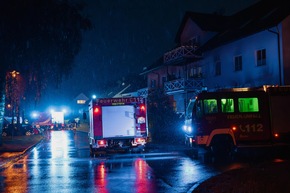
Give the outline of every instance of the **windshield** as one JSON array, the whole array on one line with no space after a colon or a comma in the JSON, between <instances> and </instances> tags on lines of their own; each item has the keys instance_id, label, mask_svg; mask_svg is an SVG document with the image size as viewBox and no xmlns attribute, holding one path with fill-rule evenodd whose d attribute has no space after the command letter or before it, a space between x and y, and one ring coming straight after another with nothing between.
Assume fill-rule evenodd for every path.
<instances>
[{"instance_id":1,"label":"windshield","mask_svg":"<svg viewBox=\"0 0 290 193\"><path fill-rule=\"evenodd\" d=\"M189 102L188 107L187 105L185 117L187 119L191 119L192 117L192 112L195 101L196 100L192 100L192 98Z\"/></svg>"}]
</instances>

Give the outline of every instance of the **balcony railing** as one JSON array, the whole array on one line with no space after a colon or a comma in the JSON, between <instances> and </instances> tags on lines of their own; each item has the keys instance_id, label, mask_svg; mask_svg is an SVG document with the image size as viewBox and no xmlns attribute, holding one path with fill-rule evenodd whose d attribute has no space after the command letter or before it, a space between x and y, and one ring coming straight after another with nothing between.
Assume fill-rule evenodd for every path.
<instances>
[{"instance_id":1,"label":"balcony railing","mask_svg":"<svg viewBox=\"0 0 290 193\"><path fill-rule=\"evenodd\" d=\"M182 46L168 52L164 54L163 59L165 64L166 64L177 61L181 60L185 58L198 58L202 57L198 54L196 54L197 46Z\"/></svg>"},{"instance_id":2,"label":"balcony railing","mask_svg":"<svg viewBox=\"0 0 290 193\"><path fill-rule=\"evenodd\" d=\"M137 92L138 96L140 96L146 98L149 96L147 95L157 95L157 96L164 93L164 92L163 88L142 88L144 89L139 89Z\"/></svg>"},{"instance_id":3,"label":"balcony railing","mask_svg":"<svg viewBox=\"0 0 290 193\"><path fill-rule=\"evenodd\" d=\"M180 78L182 79L178 79L170 81L164 83L164 88L165 92L169 94L169 93L176 92L181 92L195 90L201 90L204 85L204 82L202 78L194 79L195 78L190 79Z\"/></svg>"},{"instance_id":4,"label":"balcony railing","mask_svg":"<svg viewBox=\"0 0 290 193\"><path fill-rule=\"evenodd\" d=\"M146 99L149 93L149 88L142 88L144 89L139 89L137 92L138 96L145 97Z\"/></svg>"}]
</instances>

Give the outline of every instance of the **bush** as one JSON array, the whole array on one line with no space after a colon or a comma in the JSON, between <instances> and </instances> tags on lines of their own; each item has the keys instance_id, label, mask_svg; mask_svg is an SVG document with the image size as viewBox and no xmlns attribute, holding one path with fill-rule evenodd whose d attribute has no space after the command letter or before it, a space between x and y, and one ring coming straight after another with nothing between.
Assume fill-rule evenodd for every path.
<instances>
[{"instance_id":1,"label":"bush","mask_svg":"<svg viewBox=\"0 0 290 193\"><path fill-rule=\"evenodd\" d=\"M181 129L181 124L184 122L174 110L169 96L162 94L158 95L154 94L155 95L150 95L149 94L147 103L148 107L148 112L149 130L151 137L152 142L159 143L168 143L172 144L183 143L183 135Z\"/></svg>"}]
</instances>

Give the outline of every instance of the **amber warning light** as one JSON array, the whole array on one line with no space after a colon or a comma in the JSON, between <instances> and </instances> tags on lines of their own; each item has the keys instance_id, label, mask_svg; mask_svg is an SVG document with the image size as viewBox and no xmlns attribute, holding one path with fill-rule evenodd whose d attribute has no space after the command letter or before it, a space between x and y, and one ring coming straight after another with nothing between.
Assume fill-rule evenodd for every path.
<instances>
[{"instance_id":1,"label":"amber warning light","mask_svg":"<svg viewBox=\"0 0 290 193\"><path fill-rule=\"evenodd\" d=\"M232 129L234 131L238 130L237 129L236 126L233 126Z\"/></svg>"}]
</instances>

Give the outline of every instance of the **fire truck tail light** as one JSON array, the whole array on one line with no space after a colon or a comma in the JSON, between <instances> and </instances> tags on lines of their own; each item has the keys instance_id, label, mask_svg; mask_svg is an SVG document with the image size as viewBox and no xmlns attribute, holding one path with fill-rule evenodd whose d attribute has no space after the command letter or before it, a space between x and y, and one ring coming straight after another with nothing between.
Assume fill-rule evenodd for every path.
<instances>
[{"instance_id":1,"label":"fire truck tail light","mask_svg":"<svg viewBox=\"0 0 290 193\"><path fill-rule=\"evenodd\" d=\"M135 138L135 143L137 144L141 144L145 143L145 139L143 138Z\"/></svg>"},{"instance_id":2,"label":"fire truck tail light","mask_svg":"<svg viewBox=\"0 0 290 193\"><path fill-rule=\"evenodd\" d=\"M141 105L140 107L141 111L145 111L146 110L145 105Z\"/></svg>"},{"instance_id":3,"label":"fire truck tail light","mask_svg":"<svg viewBox=\"0 0 290 193\"><path fill-rule=\"evenodd\" d=\"M99 107L97 107L94 109L94 113L98 114L100 111Z\"/></svg>"},{"instance_id":4,"label":"fire truck tail light","mask_svg":"<svg viewBox=\"0 0 290 193\"><path fill-rule=\"evenodd\" d=\"M98 146L104 146L106 143L106 141L104 140L98 140L97 142Z\"/></svg>"}]
</instances>

